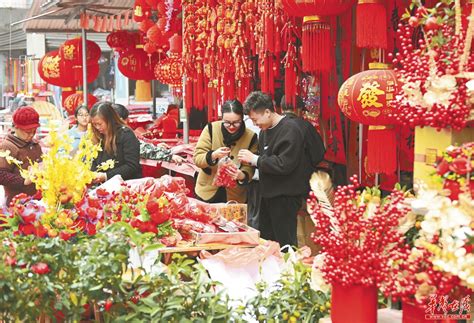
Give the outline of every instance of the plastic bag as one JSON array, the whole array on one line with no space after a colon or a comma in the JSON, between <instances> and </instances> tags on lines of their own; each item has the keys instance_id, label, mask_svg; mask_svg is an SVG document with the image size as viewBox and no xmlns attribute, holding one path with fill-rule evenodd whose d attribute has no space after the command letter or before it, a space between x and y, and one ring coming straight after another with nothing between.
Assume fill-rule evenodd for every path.
<instances>
[{"instance_id":1,"label":"plastic bag","mask_svg":"<svg viewBox=\"0 0 474 323\"><path fill-rule=\"evenodd\" d=\"M223 158L218 161L218 168L212 184L213 186L229 188L233 188L237 186L236 180L234 180L227 170L232 169L236 169L237 167L228 156Z\"/></svg>"}]
</instances>

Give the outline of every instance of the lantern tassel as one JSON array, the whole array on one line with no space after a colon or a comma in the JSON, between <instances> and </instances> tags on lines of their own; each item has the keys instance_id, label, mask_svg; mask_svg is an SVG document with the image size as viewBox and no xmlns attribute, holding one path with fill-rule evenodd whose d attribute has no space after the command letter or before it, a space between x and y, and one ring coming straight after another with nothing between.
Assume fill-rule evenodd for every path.
<instances>
[{"instance_id":1,"label":"lantern tassel","mask_svg":"<svg viewBox=\"0 0 474 323\"><path fill-rule=\"evenodd\" d=\"M367 172L373 174L378 173L393 174L397 168L397 146L396 133L393 128L385 126L369 126L367 149Z\"/></svg>"},{"instance_id":2,"label":"lantern tassel","mask_svg":"<svg viewBox=\"0 0 474 323\"><path fill-rule=\"evenodd\" d=\"M303 71L311 73L324 71L328 71L330 68L330 53L331 45L330 28L329 24L322 22L318 16L306 16L304 18L302 38L302 53Z\"/></svg>"},{"instance_id":3,"label":"lantern tassel","mask_svg":"<svg viewBox=\"0 0 474 323\"><path fill-rule=\"evenodd\" d=\"M387 37L387 12L383 0L359 0L356 10L356 45L360 48L376 48L387 49L388 44Z\"/></svg>"}]
</instances>

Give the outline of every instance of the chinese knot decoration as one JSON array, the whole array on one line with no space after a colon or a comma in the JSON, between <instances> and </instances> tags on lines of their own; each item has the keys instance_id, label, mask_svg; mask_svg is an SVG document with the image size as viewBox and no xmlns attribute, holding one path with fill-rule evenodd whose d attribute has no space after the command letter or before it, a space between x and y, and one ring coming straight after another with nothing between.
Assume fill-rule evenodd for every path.
<instances>
[{"instance_id":1,"label":"chinese knot decoration","mask_svg":"<svg viewBox=\"0 0 474 323\"><path fill-rule=\"evenodd\" d=\"M308 16L312 15L327 16L339 15L353 6L356 2L356 0L312 0L308 1L288 0L282 0L281 2L286 13L292 16Z\"/></svg>"},{"instance_id":2,"label":"chinese knot decoration","mask_svg":"<svg viewBox=\"0 0 474 323\"><path fill-rule=\"evenodd\" d=\"M349 119L369 126L367 154L368 154L367 169L368 173L393 173L396 169L397 165L396 150L396 135L391 126L396 123L396 119L392 116L395 112L393 103L398 87L397 79L393 70L386 69L388 65L382 64L371 64L370 68L377 68L359 73L346 80L339 90L338 99L338 103L341 110Z\"/></svg>"},{"instance_id":3,"label":"chinese knot decoration","mask_svg":"<svg viewBox=\"0 0 474 323\"><path fill-rule=\"evenodd\" d=\"M398 35L401 42L401 51L397 53L393 61L399 79L403 85L400 92L396 97L394 104L397 108L394 115L400 123L411 127L420 126L429 126L441 129L450 127L456 130L462 129L466 124L472 112L472 98L474 87L474 62L471 51L474 28L474 8L471 9L469 22L463 18L460 1L456 0L433 8L419 7L413 16L406 15L404 18L409 20L407 24L399 24ZM424 35L417 43L413 43L412 36L420 28Z\"/></svg>"}]
</instances>

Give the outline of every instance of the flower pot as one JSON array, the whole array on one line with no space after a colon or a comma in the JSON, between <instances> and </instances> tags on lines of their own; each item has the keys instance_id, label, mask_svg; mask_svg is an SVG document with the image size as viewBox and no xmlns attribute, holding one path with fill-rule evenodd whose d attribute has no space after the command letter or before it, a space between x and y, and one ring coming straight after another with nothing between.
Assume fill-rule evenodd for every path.
<instances>
[{"instance_id":1,"label":"flower pot","mask_svg":"<svg viewBox=\"0 0 474 323\"><path fill-rule=\"evenodd\" d=\"M449 196L449 198L453 201L458 200L458 197L461 192L461 188L459 182L452 180L447 179L444 181L443 188L450 191Z\"/></svg>"},{"instance_id":2,"label":"flower pot","mask_svg":"<svg viewBox=\"0 0 474 323\"><path fill-rule=\"evenodd\" d=\"M402 323L433 323L433 320L429 321L425 319L425 311L424 309L419 307L414 304L405 302L402 302Z\"/></svg>"},{"instance_id":3,"label":"flower pot","mask_svg":"<svg viewBox=\"0 0 474 323\"><path fill-rule=\"evenodd\" d=\"M354 323L377 323L377 306L378 302L377 297L377 289L374 285L369 287L360 285L344 286L337 284L332 284L331 309L331 317L332 323L345 323L349 322Z\"/></svg>"}]
</instances>

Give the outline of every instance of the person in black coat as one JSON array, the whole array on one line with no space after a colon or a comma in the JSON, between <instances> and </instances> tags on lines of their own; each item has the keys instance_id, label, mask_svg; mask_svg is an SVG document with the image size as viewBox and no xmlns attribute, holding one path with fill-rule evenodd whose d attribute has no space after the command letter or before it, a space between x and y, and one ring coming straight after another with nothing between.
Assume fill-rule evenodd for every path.
<instances>
[{"instance_id":1,"label":"person in black coat","mask_svg":"<svg viewBox=\"0 0 474 323\"><path fill-rule=\"evenodd\" d=\"M102 150L94 161L91 170L96 171L101 164L109 160L114 160L114 167L104 172L99 171L96 174L95 182L103 182L111 178L116 175L120 175L125 180L140 178L142 177L142 172L140 162L140 143L131 129L127 126L114 109L112 103L108 102L98 102L92 108L90 112L92 126L94 137L97 142L101 144Z\"/></svg>"},{"instance_id":2,"label":"person in black coat","mask_svg":"<svg viewBox=\"0 0 474 323\"><path fill-rule=\"evenodd\" d=\"M276 113L271 97L261 92L252 92L245 101L244 106L255 125L261 129L259 140L259 156L245 149L240 150L238 157L240 161L257 167L259 171L260 183L261 203L259 213L259 228L262 238L279 242L281 246L288 245L297 246L296 234L297 220L296 215L301 206L303 197L307 194L306 172L304 168L303 147L303 134L295 120L283 116Z\"/></svg>"}]
</instances>

